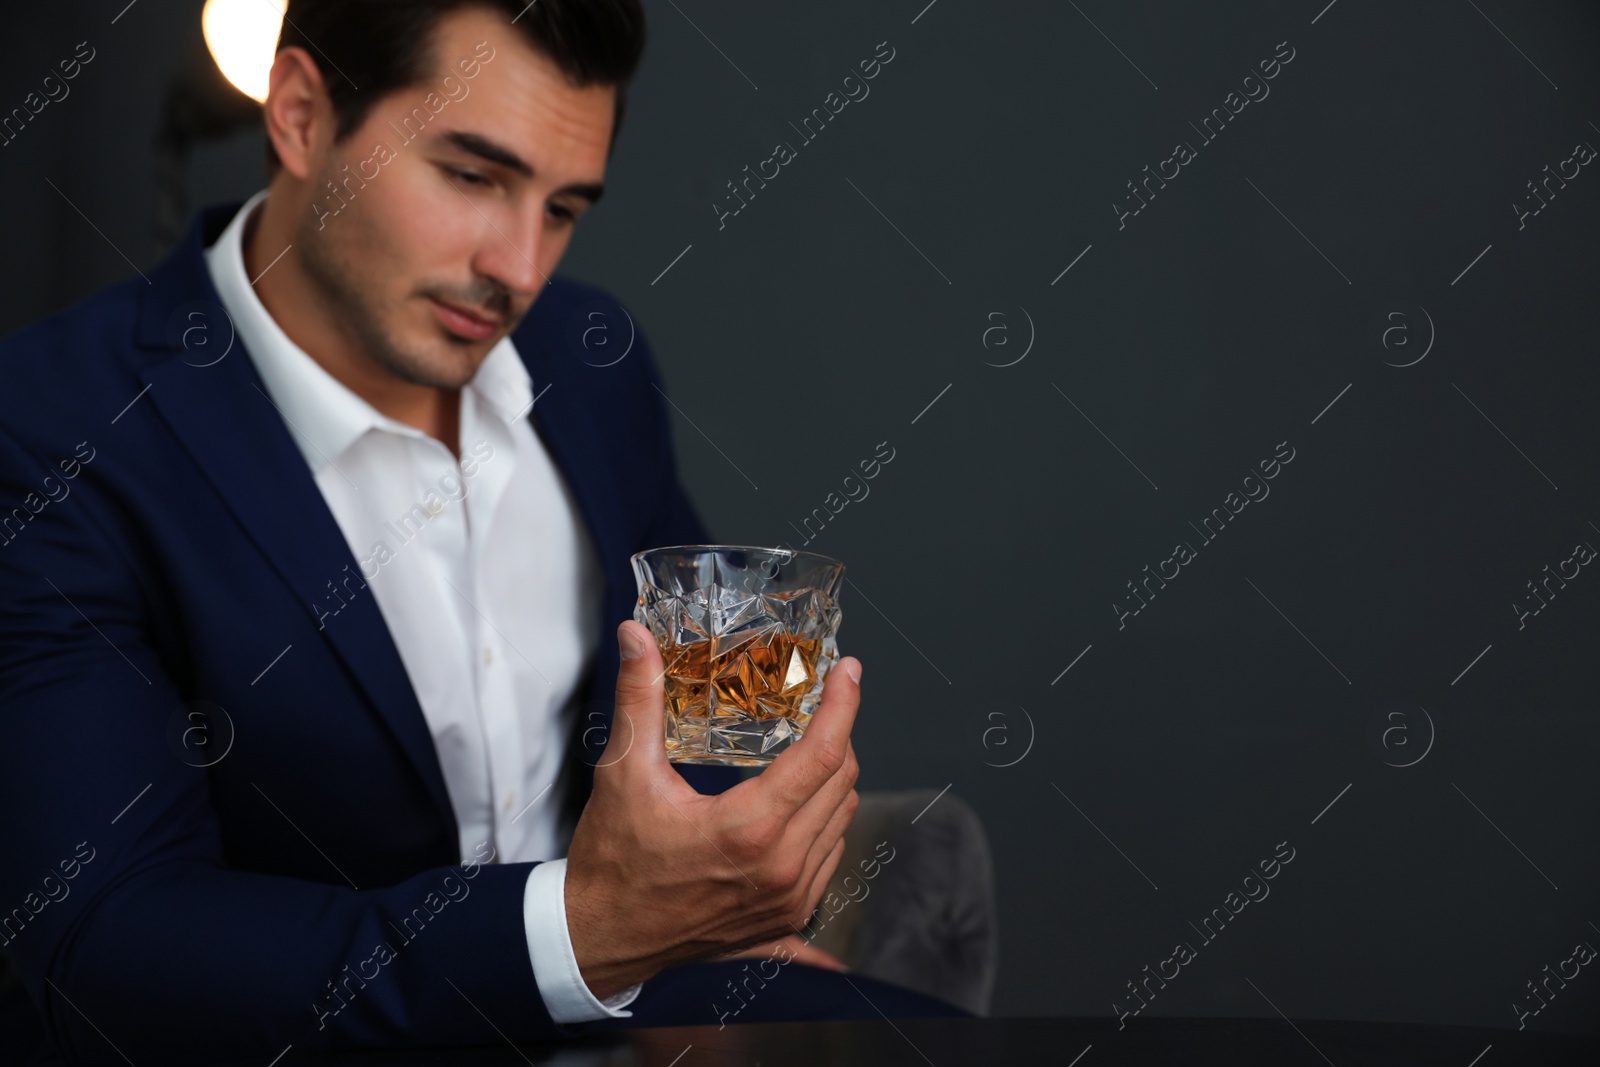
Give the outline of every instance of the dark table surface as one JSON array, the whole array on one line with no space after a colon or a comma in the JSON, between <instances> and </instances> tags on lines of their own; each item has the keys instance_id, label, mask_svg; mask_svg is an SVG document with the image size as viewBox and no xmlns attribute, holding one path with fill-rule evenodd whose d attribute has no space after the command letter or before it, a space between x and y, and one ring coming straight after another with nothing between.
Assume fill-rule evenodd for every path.
<instances>
[{"instance_id":1,"label":"dark table surface","mask_svg":"<svg viewBox=\"0 0 1600 1067\"><path fill-rule=\"evenodd\" d=\"M1507 1064L1600 1065L1600 1039L1504 1029L1424 1026L1412 1024L1301 1020L1292 1023L1276 1017L1232 1019L1150 1018L1118 1030L1114 1019L1029 1018L1013 1019L911 1019L894 1021L777 1023L651 1029L558 1045L531 1045L351 1054L333 1058L282 1059L280 1067L298 1064L386 1067L512 1067L527 1064L549 1067L697 1067L736 1065L768 1067L896 1067L902 1065L1014 1064L1089 1067L1113 1064L1323 1065L1444 1065L1448 1067L1500 1067Z\"/></svg>"}]
</instances>

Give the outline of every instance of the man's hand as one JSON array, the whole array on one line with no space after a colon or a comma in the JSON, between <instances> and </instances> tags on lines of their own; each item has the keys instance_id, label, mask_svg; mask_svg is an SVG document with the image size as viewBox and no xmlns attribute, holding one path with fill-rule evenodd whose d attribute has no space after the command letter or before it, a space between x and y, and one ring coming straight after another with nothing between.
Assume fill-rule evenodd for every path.
<instances>
[{"instance_id":1,"label":"man's hand","mask_svg":"<svg viewBox=\"0 0 1600 1067\"><path fill-rule=\"evenodd\" d=\"M843 961L823 950L817 948L798 935L791 934L772 942L761 944L721 958L730 959L752 958L757 959L776 959L779 951L785 951L784 962L796 962L824 969L839 971L850 970Z\"/></svg>"},{"instance_id":2,"label":"man's hand","mask_svg":"<svg viewBox=\"0 0 1600 1067\"><path fill-rule=\"evenodd\" d=\"M617 630L621 655L615 716L606 752L595 770L593 790L576 828L568 857L565 896L569 933L580 972L593 995L602 1000L671 966L722 955L798 932L817 905L844 852L843 835L860 803L854 787L859 771L850 737L859 704L859 660L845 656L828 675L820 704L801 740L793 743L759 775L715 796L700 795L669 766L664 746L664 665L653 635L639 623L626 620Z\"/></svg>"}]
</instances>

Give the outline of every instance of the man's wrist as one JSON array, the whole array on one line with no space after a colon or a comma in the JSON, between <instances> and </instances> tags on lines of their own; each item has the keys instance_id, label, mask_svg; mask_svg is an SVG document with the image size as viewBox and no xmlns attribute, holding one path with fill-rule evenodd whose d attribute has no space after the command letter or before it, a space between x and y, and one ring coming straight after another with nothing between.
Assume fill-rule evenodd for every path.
<instances>
[{"instance_id":1,"label":"man's wrist","mask_svg":"<svg viewBox=\"0 0 1600 1067\"><path fill-rule=\"evenodd\" d=\"M566 907L566 859L537 864L529 874L524 893L524 924L530 959L540 994L554 1022L564 1024L631 1016L631 1012L622 1010L639 994L639 983L609 984L598 993L587 984L576 960Z\"/></svg>"},{"instance_id":2,"label":"man's wrist","mask_svg":"<svg viewBox=\"0 0 1600 1067\"><path fill-rule=\"evenodd\" d=\"M605 925L601 917L604 907L596 907L598 901L594 892L564 876L563 887L564 904L575 963L585 985L597 999L603 1001L654 976L659 970L639 961L626 958L621 947L613 945L604 933Z\"/></svg>"}]
</instances>

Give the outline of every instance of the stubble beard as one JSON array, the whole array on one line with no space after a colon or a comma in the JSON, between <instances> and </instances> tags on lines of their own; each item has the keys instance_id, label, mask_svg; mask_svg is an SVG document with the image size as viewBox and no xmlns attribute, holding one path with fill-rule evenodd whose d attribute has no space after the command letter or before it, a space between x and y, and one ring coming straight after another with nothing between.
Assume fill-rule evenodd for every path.
<instances>
[{"instance_id":1,"label":"stubble beard","mask_svg":"<svg viewBox=\"0 0 1600 1067\"><path fill-rule=\"evenodd\" d=\"M305 272L322 294L334 326L346 335L357 349L399 379L419 386L457 392L471 381L488 352L472 353L466 342L441 341L448 351L454 351L460 358L444 360L402 346L385 327L383 314L375 297L358 286L359 269L341 256L338 244L328 241L326 231L319 232L306 225L297 239ZM396 307L396 316L404 309Z\"/></svg>"}]
</instances>

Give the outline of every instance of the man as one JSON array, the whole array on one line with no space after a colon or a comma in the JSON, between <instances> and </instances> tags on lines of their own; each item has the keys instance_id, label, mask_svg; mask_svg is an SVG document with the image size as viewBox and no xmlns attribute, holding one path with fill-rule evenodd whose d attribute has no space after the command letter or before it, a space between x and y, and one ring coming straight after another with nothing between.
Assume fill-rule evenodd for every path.
<instances>
[{"instance_id":1,"label":"man","mask_svg":"<svg viewBox=\"0 0 1600 1067\"><path fill-rule=\"evenodd\" d=\"M711 540L676 478L661 376L642 337L623 358L585 360L570 338L598 320L622 329L623 312L605 293L551 277L579 217L595 204L643 36L637 0L296 0L289 5L264 111L272 182L247 204L204 211L161 265L14 336L0 347L0 763L0 944L27 997L0 981L0 1036L76 1062L191 1062L334 1049L554 1038L625 1024L704 1023L750 965L708 961L800 932L836 873L858 799L850 734L860 697L860 662L841 660L805 739L747 782L705 772L692 785L664 760L660 652L632 613L628 555L647 547ZM785 970L782 994L740 1000L734 1020L956 1013L891 985L798 965Z\"/></svg>"}]
</instances>

